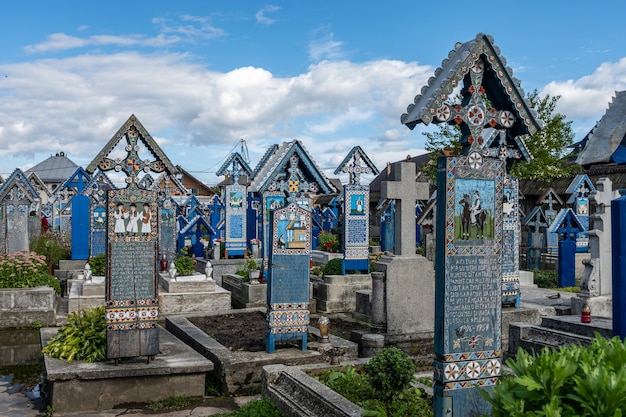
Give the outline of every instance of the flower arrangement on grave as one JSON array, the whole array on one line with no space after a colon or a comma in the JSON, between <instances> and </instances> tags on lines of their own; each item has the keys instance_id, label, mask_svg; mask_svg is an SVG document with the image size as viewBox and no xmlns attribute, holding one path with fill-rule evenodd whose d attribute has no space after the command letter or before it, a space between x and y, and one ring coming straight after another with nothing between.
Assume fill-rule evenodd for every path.
<instances>
[{"instance_id":1,"label":"flower arrangement on grave","mask_svg":"<svg viewBox=\"0 0 626 417\"><path fill-rule=\"evenodd\" d=\"M32 288L40 286L51 286L59 295L61 292L60 284L57 279L48 273L48 267L46 257L33 252L25 251L21 251L13 254L6 254L0 255L0 288Z\"/></svg>"},{"instance_id":2,"label":"flower arrangement on grave","mask_svg":"<svg viewBox=\"0 0 626 417\"><path fill-rule=\"evenodd\" d=\"M318 239L320 250L332 253L339 251L339 242L338 237L334 234L329 232L323 231L318 235Z\"/></svg>"}]
</instances>

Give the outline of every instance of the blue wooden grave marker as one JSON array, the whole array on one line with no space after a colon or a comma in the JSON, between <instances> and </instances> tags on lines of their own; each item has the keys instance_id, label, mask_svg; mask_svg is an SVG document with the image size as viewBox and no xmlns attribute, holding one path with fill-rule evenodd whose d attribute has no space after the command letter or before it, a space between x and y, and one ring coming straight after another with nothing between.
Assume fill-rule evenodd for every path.
<instances>
[{"instance_id":1,"label":"blue wooden grave marker","mask_svg":"<svg viewBox=\"0 0 626 417\"><path fill-rule=\"evenodd\" d=\"M91 180L90 175L80 166L59 188L60 191L69 193L71 196L71 258L74 260L85 260L89 259L89 243L91 220L89 198L82 193Z\"/></svg>"},{"instance_id":2,"label":"blue wooden grave marker","mask_svg":"<svg viewBox=\"0 0 626 417\"><path fill-rule=\"evenodd\" d=\"M611 202L612 247L612 298L613 336L619 336L622 340L626 340L626 241L623 236L626 236L626 197L623 191L619 192L623 195Z\"/></svg>"},{"instance_id":3,"label":"blue wooden grave marker","mask_svg":"<svg viewBox=\"0 0 626 417\"><path fill-rule=\"evenodd\" d=\"M82 194L89 197L90 205L90 225L89 248L89 254L91 258L106 253L107 219L106 201L108 191L116 188L104 172L98 171L92 178L88 185L83 189Z\"/></svg>"},{"instance_id":4,"label":"blue wooden grave marker","mask_svg":"<svg viewBox=\"0 0 626 417\"><path fill-rule=\"evenodd\" d=\"M435 299L435 402L436 416L446 416L445 409L454 409L453 415L477 415L481 413L489 414L490 406L480 395L475 388L484 388L494 385L501 370L502 241L503 233L502 221L504 162L491 158L484 158L477 152L472 152L468 155L439 160L437 215L437 230L436 265L446 265L442 268L436 268ZM477 192L482 200L482 233L470 231L469 236L464 231L464 224L470 224L466 197Z\"/></svg>"},{"instance_id":5,"label":"blue wooden grave marker","mask_svg":"<svg viewBox=\"0 0 626 417\"><path fill-rule=\"evenodd\" d=\"M248 195L246 186L240 184L239 178L245 175L249 176L252 172L246 161L237 151L230 155L230 156L216 173L216 175L225 175L232 183L224 187L225 217L225 257L234 256L245 256L247 248L247 220L248 204L247 199Z\"/></svg>"},{"instance_id":6,"label":"blue wooden grave marker","mask_svg":"<svg viewBox=\"0 0 626 417\"><path fill-rule=\"evenodd\" d=\"M346 271L356 271L363 273L369 273L369 186L360 184L360 174L372 174L377 175L379 171L359 146L355 146L348 154L333 173L337 174L341 173L349 173L349 184L343 186L343 238L342 242L343 250L342 273L346 275Z\"/></svg>"},{"instance_id":7,"label":"blue wooden grave marker","mask_svg":"<svg viewBox=\"0 0 626 417\"><path fill-rule=\"evenodd\" d=\"M381 216L381 250L384 252L389 252L394 253L395 249L395 200L384 200L380 202L385 204L380 206L383 210Z\"/></svg>"},{"instance_id":8,"label":"blue wooden grave marker","mask_svg":"<svg viewBox=\"0 0 626 417\"><path fill-rule=\"evenodd\" d=\"M104 172L112 170L125 176L124 182L127 187L108 191L107 200L107 268L105 280L105 320L107 328L107 358L115 359L116 365L121 358L148 356L148 363L159 353L159 308L157 266L159 205L162 199L158 191L139 188L152 181L141 182L148 173L166 174L171 177L178 172L136 117L132 115L87 167L87 172L93 173L97 169ZM121 141L125 143L119 147L127 153L124 158L110 159L110 155ZM145 149L154 159L144 159L140 155Z\"/></svg>"},{"instance_id":9,"label":"blue wooden grave marker","mask_svg":"<svg viewBox=\"0 0 626 417\"><path fill-rule=\"evenodd\" d=\"M549 225L541 207L539 206L535 206L529 215L522 221L522 226L529 227L527 242L527 254L526 258L528 270L541 270L541 257L544 239L543 238L544 234L543 231Z\"/></svg>"},{"instance_id":10,"label":"blue wooden grave marker","mask_svg":"<svg viewBox=\"0 0 626 417\"><path fill-rule=\"evenodd\" d=\"M576 243L577 235L586 230L570 207L560 210L548 231L556 233L561 236L558 245L558 274L557 279L559 287L568 287L575 286L575 265Z\"/></svg>"},{"instance_id":11,"label":"blue wooden grave marker","mask_svg":"<svg viewBox=\"0 0 626 417\"><path fill-rule=\"evenodd\" d=\"M28 180L23 172L18 167L0 187L0 253L12 254L21 251L29 251L29 241L40 234L41 222L39 208L41 201L40 196Z\"/></svg>"},{"instance_id":12,"label":"blue wooden grave marker","mask_svg":"<svg viewBox=\"0 0 626 417\"><path fill-rule=\"evenodd\" d=\"M307 350L307 343L308 325L310 320L309 301L309 266L311 246L311 212L307 209L299 207L296 203L291 203L286 207L272 211L271 216L272 232L269 275L267 291L268 306L267 313L268 322L266 344L266 351L270 353L275 352L275 342L295 340L301 341L301 350Z\"/></svg>"},{"instance_id":13,"label":"blue wooden grave marker","mask_svg":"<svg viewBox=\"0 0 626 417\"><path fill-rule=\"evenodd\" d=\"M566 190L566 194L570 196L566 202L573 207L573 211L583 228L576 238L575 247L577 252L588 252L588 236L585 232L589 229L589 192L597 190L587 174L578 174L572 181Z\"/></svg>"},{"instance_id":14,"label":"blue wooden grave marker","mask_svg":"<svg viewBox=\"0 0 626 417\"><path fill-rule=\"evenodd\" d=\"M402 123L412 129L418 124L443 123L461 126L462 156L439 159L438 168L437 229L436 265L441 266L436 269L435 306L435 391L434 408L436 417L489 415L491 407L475 388L494 385L501 370L501 304L503 292L502 239L503 186L507 158L532 159L523 141L523 136L535 133L541 126L523 92L490 36L480 33L467 43L458 43L428 84L407 108L407 112L401 116ZM450 96L461 85L462 103L450 103Z\"/></svg>"}]
</instances>

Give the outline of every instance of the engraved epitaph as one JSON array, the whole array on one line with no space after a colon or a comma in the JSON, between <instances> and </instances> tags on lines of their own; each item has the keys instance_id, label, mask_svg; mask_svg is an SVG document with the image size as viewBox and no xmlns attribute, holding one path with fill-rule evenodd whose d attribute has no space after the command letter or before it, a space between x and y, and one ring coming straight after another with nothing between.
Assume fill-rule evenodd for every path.
<instances>
[{"instance_id":1,"label":"engraved epitaph","mask_svg":"<svg viewBox=\"0 0 626 417\"><path fill-rule=\"evenodd\" d=\"M445 416L445 409L454 409L454 415L477 415L490 412L489 404L480 395L477 388L494 385L501 371L501 321L502 221L504 162L493 158L483 158L478 152L471 152L466 156L439 159L437 215L437 235L436 264L446 266L436 269L435 298L435 416ZM468 202L475 205L479 197L481 211L474 213L474 223L467 206Z\"/></svg>"}]
</instances>

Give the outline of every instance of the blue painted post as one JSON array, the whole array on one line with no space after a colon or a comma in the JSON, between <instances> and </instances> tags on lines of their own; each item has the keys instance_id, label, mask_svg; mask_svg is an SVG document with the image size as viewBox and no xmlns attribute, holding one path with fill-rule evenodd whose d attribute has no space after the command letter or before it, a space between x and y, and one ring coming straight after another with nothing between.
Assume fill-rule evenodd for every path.
<instances>
[{"instance_id":1,"label":"blue painted post","mask_svg":"<svg viewBox=\"0 0 626 417\"><path fill-rule=\"evenodd\" d=\"M611 206L612 242L612 268L613 272L612 276L613 316L613 336L619 336L623 341L626 337L626 242L622 239L626 234L626 195L612 201Z\"/></svg>"},{"instance_id":2,"label":"blue painted post","mask_svg":"<svg viewBox=\"0 0 626 417\"><path fill-rule=\"evenodd\" d=\"M559 241L558 270L558 286L562 288L575 286L575 261L576 245L575 241L569 238Z\"/></svg>"}]
</instances>

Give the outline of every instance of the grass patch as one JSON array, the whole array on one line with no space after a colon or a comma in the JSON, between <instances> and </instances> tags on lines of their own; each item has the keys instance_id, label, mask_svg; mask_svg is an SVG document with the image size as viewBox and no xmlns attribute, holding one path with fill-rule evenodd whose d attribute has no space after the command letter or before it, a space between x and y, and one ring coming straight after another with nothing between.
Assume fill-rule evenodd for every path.
<instances>
[{"instance_id":1,"label":"grass patch","mask_svg":"<svg viewBox=\"0 0 626 417\"><path fill-rule=\"evenodd\" d=\"M192 404L193 399L189 397L183 396L173 396L161 401L151 402L147 404L147 407L154 412L157 412L169 410L176 410L185 408Z\"/></svg>"},{"instance_id":2,"label":"grass patch","mask_svg":"<svg viewBox=\"0 0 626 417\"><path fill-rule=\"evenodd\" d=\"M215 415L215 417L283 417L287 417L277 409L276 405L267 399L262 399L260 400L254 400L238 409L225 413Z\"/></svg>"}]
</instances>

